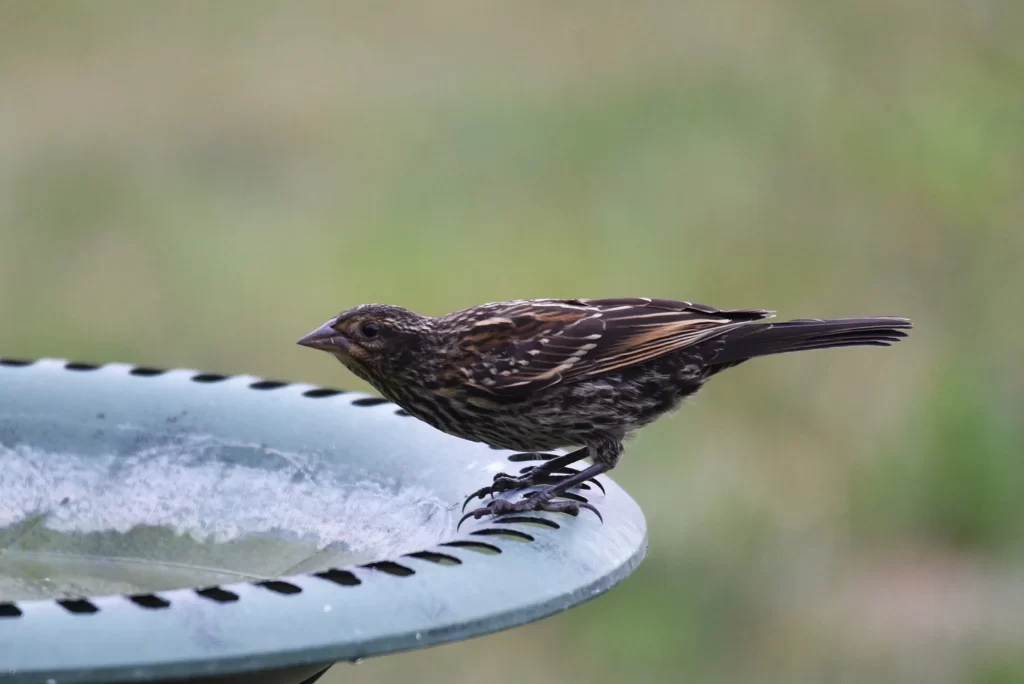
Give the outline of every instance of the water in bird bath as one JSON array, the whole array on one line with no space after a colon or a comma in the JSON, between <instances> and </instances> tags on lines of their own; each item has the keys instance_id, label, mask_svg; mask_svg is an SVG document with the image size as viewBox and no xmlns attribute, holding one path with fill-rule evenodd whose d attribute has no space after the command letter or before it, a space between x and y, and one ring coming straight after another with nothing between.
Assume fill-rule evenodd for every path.
<instances>
[{"instance_id":1,"label":"water in bird bath","mask_svg":"<svg viewBox=\"0 0 1024 684\"><path fill-rule=\"evenodd\" d=\"M453 507L425 488L377 479L372 472L356 474L337 467L338 454L283 452L263 445L231 442L199 434L181 434L122 442L108 453L53 452L33 445L0 440L0 601L72 597L116 593L143 593L308 572L419 550L437 543L452 525Z\"/></svg>"}]
</instances>

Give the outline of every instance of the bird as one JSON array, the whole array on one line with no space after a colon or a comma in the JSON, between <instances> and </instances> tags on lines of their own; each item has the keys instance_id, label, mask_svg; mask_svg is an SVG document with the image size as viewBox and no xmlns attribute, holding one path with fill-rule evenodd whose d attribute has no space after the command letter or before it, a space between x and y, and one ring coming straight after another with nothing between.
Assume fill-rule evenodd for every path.
<instances>
[{"instance_id":1,"label":"bird","mask_svg":"<svg viewBox=\"0 0 1024 684\"><path fill-rule=\"evenodd\" d=\"M569 490L587 487L619 464L627 437L673 411L721 372L755 358L784 353L854 346L889 346L907 336L911 320L892 316L765 322L776 314L767 309L721 309L693 302L659 298L634 297L593 299L522 299L485 303L438 316L423 315L398 305L370 303L349 307L297 341L299 345L328 353L405 412L447 434L494 448L527 452L568 451L516 476L498 472L491 484L470 495L465 502L491 494L491 501L465 515L462 519L540 511L561 512L576 516L584 508L602 517L595 507ZM518 501L493 496L508 491L525 492ZM570 467L588 456L592 464L579 470Z\"/></svg>"}]
</instances>

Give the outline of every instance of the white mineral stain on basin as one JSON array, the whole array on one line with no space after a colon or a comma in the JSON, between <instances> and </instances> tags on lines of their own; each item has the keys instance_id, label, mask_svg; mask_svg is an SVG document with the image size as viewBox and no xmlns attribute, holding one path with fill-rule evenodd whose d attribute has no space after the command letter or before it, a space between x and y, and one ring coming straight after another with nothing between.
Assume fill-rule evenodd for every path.
<instances>
[{"instance_id":1,"label":"white mineral stain on basin","mask_svg":"<svg viewBox=\"0 0 1024 684\"><path fill-rule=\"evenodd\" d=\"M440 541L452 524L455 508L422 486L406 486L398 481L374 481L370 472L343 482L337 468L324 466L337 455L282 452L259 445L226 441L195 434L177 436L166 444L148 445L133 452L102 456L47 452L29 445L0 446L0 600L153 591L315 571L355 562L364 562L430 547Z\"/></svg>"}]
</instances>

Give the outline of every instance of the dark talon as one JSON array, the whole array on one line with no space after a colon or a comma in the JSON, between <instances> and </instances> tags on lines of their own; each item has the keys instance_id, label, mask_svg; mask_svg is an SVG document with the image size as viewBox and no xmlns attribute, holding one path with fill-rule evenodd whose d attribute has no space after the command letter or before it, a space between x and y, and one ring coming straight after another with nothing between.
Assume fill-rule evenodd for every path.
<instances>
[{"instance_id":1,"label":"dark talon","mask_svg":"<svg viewBox=\"0 0 1024 684\"><path fill-rule=\"evenodd\" d=\"M493 498L494 492L493 484L481 488L469 495L465 500L462 507L462 511L464 512L468 503L474 499L484 499L489 493Z\"/></svg>"},{"instance_id":2,"label":"dark talon","mask_svg":"<svg viewBox=\"0 0 1024 684\"><path fill-rule=\"evenodd\" d=\"M493 498L496 493L514 488L507 485L510 483L515 484L516 480L514 477L504 473L497 473L494 477L491 485L483 487L470 494L464 502L462 509L464 511L469 502L474 499L478 498L482 499L489 495Z\"/></svg>"},{"instance_id":3,"label":"dark talon","mask_svg":"<svg viewBox=\"0 0 1024 684\"><path fill-rule=\"evenodd\" d=\"M457 525L457 531L465 521L470 518L478 519L489 513L495 514L499 514L506 511L499 510L502 508L501 504L505 504L512 505L506 500L502 499L498 499L490 502L485 506L475 509L462 517Z\"/></svg>"},{"instance_id":4,"label":"dark talon","mask_svg":"<svg viewBox=\"0 0 1024 684\"><path fill-rule=\"evenodd\" d=\"M578 503L576 505L578 509L586 509L591 511L598 517L599 521L603 524L603 517L596 507L588 503ZM579 512L577 509L577 513Z\"/></svg>"},{"instance_id":5,"label":"dark talon","mask_svg":"<svg viewBox=\"0 0 1024 684\"><path fill-rule=\"evenodd\" d=\"M597 509L592 505L586 502L564 501L554 501L552 502L547 502L544 507L537 510L542 510L550 512L561 512L576 517L583 508L592 511L603 525L603 517Z\"/></svg>"}]
</instances>

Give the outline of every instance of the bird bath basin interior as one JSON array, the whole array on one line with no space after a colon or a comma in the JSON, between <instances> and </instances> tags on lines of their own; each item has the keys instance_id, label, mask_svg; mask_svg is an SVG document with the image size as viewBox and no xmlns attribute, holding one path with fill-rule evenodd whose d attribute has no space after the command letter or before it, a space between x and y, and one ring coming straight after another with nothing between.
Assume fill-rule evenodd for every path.
<instances>
[{"instance_id":1,"label":"bird bath basin interior","mask_svg":"<svg viewBox=\"0 0 1024 684\"><path fill-rule=\"evenodd\" d=\"M607 493L594 489L581 492L604 516L541 513L468 521L456 529L465 497L502 471L514 473L540 456L499 451L442 434L376 397L246 376L227 377L186 370L163 371L115 364L100 367L54 360L27 362L0 359L0 681L44 683L153 681L310 682L333 663L452 641L516 626L571 607L612 587L637 567L646 549L645 522L636 504L608 478L601 478Z\"/></svg>"}]
</instances>

